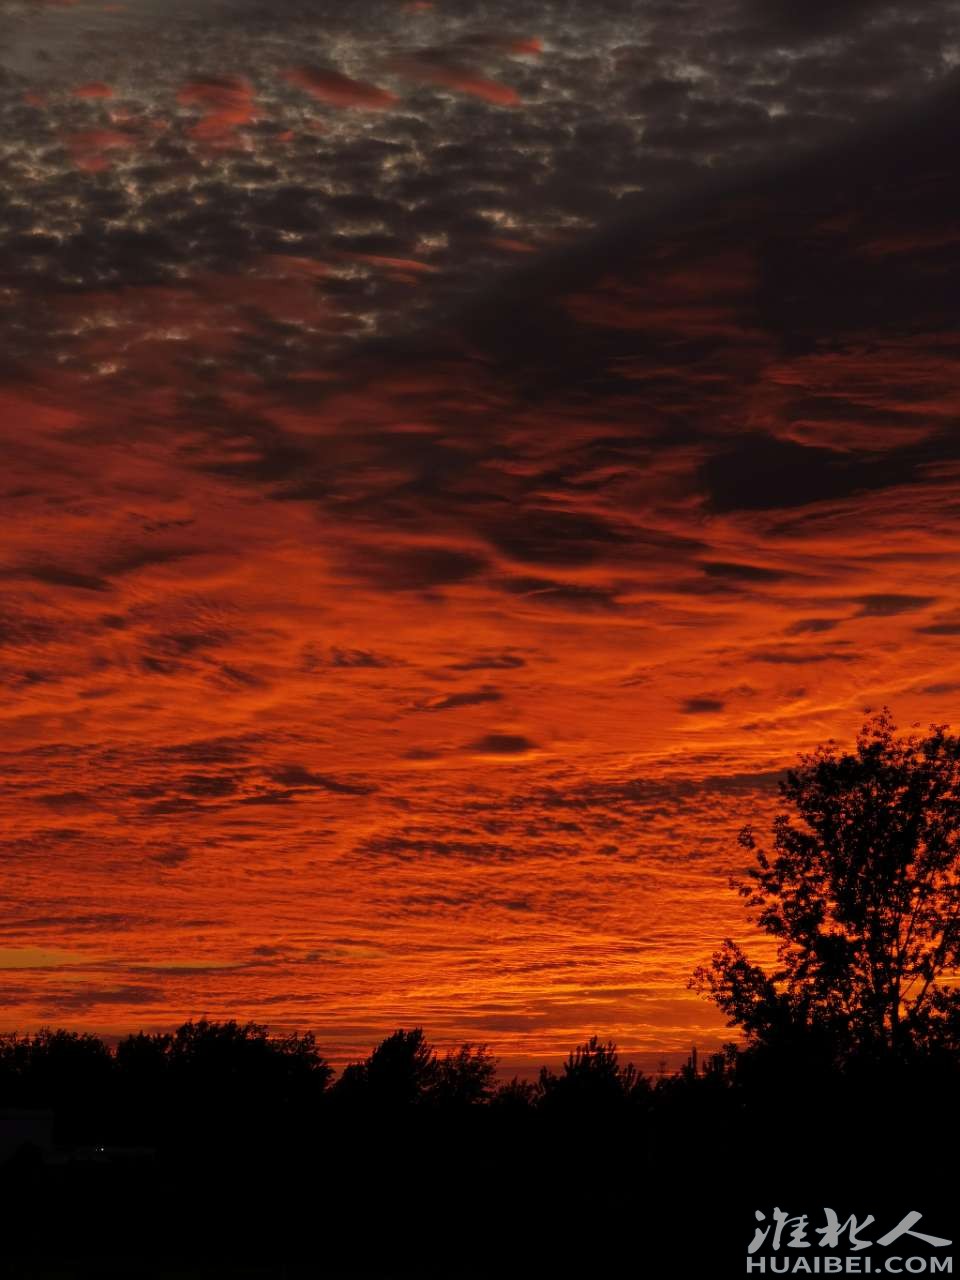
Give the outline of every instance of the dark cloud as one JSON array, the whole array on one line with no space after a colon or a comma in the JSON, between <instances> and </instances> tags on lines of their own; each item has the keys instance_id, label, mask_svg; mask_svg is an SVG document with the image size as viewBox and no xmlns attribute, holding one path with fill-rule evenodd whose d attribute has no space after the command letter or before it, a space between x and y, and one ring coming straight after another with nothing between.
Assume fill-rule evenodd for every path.
<instances>
[{"instance_id":1,"label":"dark cloud","mask_svg":"<svg viewBox=\"0 0 960 1280\"><path fill-rule=\"evenodd\" d=\"M559 510L528 508L521 516L488 529L488 536L495 546L513 559L558 566L587 564L601 556L611 547L623 542L623 536L606 523L595 517Z\"/></svg>"},{"instance_id":2,"label":"dark cloud","mask_svg":"<svg viewBox=\"0 0 960 1280\"><path fill-rule=\"evenodd\" d=\"M499 733L490 733L471 742L468 746L469 751L485 755L502 756L520 755L536 749L536 744L521 734Z\"/></svg>"},{"instance_id":3,"label":"dark cloud","mask_svg":"<svg viewBox=\"0 0 960 1280\"><path fill-rule=\"evenodd\" d=\"M773 647L755 650L746 655L749 661L775 665L800 666L831 662L853 663L862 660L859 654L839 649L806 649L800 646L792 647Z\"/></svg>"},{"instance_id":4,"label":"dark cloud","mask_svg":"<svg viewBox=\"0 0 960 1280\"><path fill-rule=\"evenodd\" d=\"M792 0L747 0L744 6L746 19L754 21L770 32L772 39L793 36L803 39L816 39L846 31L867 19L880 20L898 9L896 3L873 0L805 0L801 5Z\"/></svg>"},{"instance_id":5,"label":"dark cloud","mask_svg":"<svg viewBox=\"0 0 960 1280\"><path fill-rule=\"evenodd\" d=\"M152 855L150 860L164 867L175 867L180 865L189 860L190 855L188 851L180 849L168 849Z\"/></svg>"},{"instance_id":6,"label":"dark cloud","mask_svg":"<svg viewBox=\"0 0 960 1280\"><path fill-rule=\"evenodd\" d=\"M95 803L92 797L83 792L73 791L65 791L67 792L45 793L38 794L35 798L36 802L57 811L68 811L95 807Z\"/></svg>"},{"instance_id":7,"label":"dark cloud","mask_svg":"<svg viewBox=\"0 0 960 1280\"><path fill-rule=\"evenodd\" d=\"M789 571L780 570L747 564L715 561L701 563L701 567L707 576L728 580L750 582L777 582L793 576Z\"/></svg>"},{"instance_id":8,"label":"dark cloud","mask_svg":"<svg viewBox=\"0 0 960 1280\"><path fill-rule=\"evenodd\" d=\"M493 654L466 659L450 664L450 669L459 671L519 669L526 666L526 661L520 656L514 653L506 652L498 654Z\"/></svg>"},{"instance_id":9,"label":"dark cloud","mask_svg":"<svg viewBox=\"0 0 960 1280\"><path fill-rule=\"evenodd\" d=\"M743 796L761 792L772 793L783 776L783 770L738 770L728 774L718 774L705 771L699 774L681 774L663 778L635 777L622 782L584 783L568 790L553 788L538 788L530 799L549 808L589 809L610 805L618 806L625 803L657 806L666 802L719 795Z\"/></svg>"},{"instance_id":10,"label":"dark cloud","mask_svg":"<svg viewBox=\"0 0 960 1280\"><path fill-rule=\"evenodd\" d=\"M684 701L681 708L682 712L687 715L705 714L723 711L726 704L724 700L709 696L690 697Z\"/></svg>"},{"instance_id":11,"label":"dark cloud","mask_svg":"<svg viewBox=\"0 0 960 1280\"><path fill-rule=\"evenodd\" d=\"M330 651L329 663L331 667L353 669L383 669L396 665L396 660L365 650L347 650L334 647Z\"/></svg>"},{"instance_id":12,"label":"dark cloud","mask_svg":"<svg viewBox=\"0 0 960 1280\"><path fill-rule=\"evenodd\" d=\"M167 993L160 987L134 984L130 984L111 989L103 988L69 989L49 993L48 998L57 1009L77 1013L103 1006L119 1005L146 1006L163 1003Z\"/></svg>"},{"instance_id":13,"label":"dark cloud","mask_svg":"<svg viewBox=\"0 0 960 1280\"><path fill-rule=\"evenodd\" d=\"M156 747L156 755L163 761L180 762L198 765L224 765L245 760L258 749L259 742L255 735L246 735L238 738L213 738L160 746Z\"/></svg>"},{"instance_id":14,"label":"dark cloud","mask_svg":"<svg viewBox=\"0 0 960 1280\"><path fill-rule=\"evenodd\" d=\"M532 577L515 577L501 580L498 585L508 594L520 597L532 603L563 608L609 610L617 607L618 591L599 586Z\"/></svg>"},{"instance_id":15,"label":"dark cloud","mask_svg":"<svg viewBox=\"0 0 960 1280\"><path fill-rule=\"evenodd\" d=\"M489 78L466 65L451 61L443 51L426 51L418 55L397 57L389 63L390 70L405 78L461 92L498 106L517 106L521 100L518 91L510 86Z\"/></svg>"},{"instance_id":16,"label":"dark cloud","mask_svg":"<svg viewBox=\"0 0 960 1280\"><path fill-rule=\"evenodd\" d=\"M39 565L19 572L18 576L31 578L39 582L55 586L61 586L86 591L107 591L110 585L105 578L53 565Z\"/></svg>"},{"instance_id":17,"label":"dark cloud","mask_svg":"<svg viewBox=\"0 0 960 1280\"><path fill-rule=\"evenodd\" d=\"M310 770L298 764L290 764L272 771L270 775L273 780L288 788L308 790L317 789L343 795L368 795L375 789L371 785L345 782Z\"/></svg>"},{"instance_id":18,"label":"dark cloud","mask_svg":"<svg viewBox=\"0 0 960 1280\"><path fill-rule=\"evenodd\" d=\"M860 606L857 617L887 617L920 610L936 602L936 597L889 593L874 594L858 597L856 601Z\"/></svg>"},{"instance_id":19,"label":"dark cloud","mask_svg":"<svg viewBox=\"0 0 960 1280\"><path fill-rule=\"evenodd\" d=\"M52 341L71 347L77 341L48 309L56 297L137 284L175 287L188 260L191 274L228 272L252 284L239 308L252 328L263 323L263 298L252 286L265 254L295 255L334 267L317 292L335 302L340 319L326 330L318 312L301 314L283 341L251 344L250 357L264 369L295 356L297 328L347 344L369 333L371 317L380 333L398 333L464 299L515 265L497 243L543 248L568 228L589 229L630 208L642 212L706 170L721 172L828 139L868 115L883 97L903 103L945 72L944 52L957 37L955 7L926 0L912 6L729 2L649 6L631 44L637 15L620 0L598 0L586 16L533 4L487 6L478 15L431 14L428 43L400 5L366 1L343 10L326 4L217 7L215 15L176 2L160 16L148 7L108 14L58 12L57 56L37 57L26 4L10 42L0 100L6 134L24 142L7 156L0 179L27 193L33 216L13 202L2 211L4 280L28 288L40 307L11 324L9 350ZM437 271L429 297L412 298L403 271L335 269L342 252L423 263L423 238L434 238L427 260ZM795 268L785 258L778 268L810 280L811 245L792 246ZM862 308L868 305L848 266L830 285ZM96 25L98 81L91 81L83 32ZM790 295L779 290L775 270L768 279L770 297ZM790 325L808 331L801 303ZM322 48L323 66L303 61Z\"/></svg>"},{"instance_id":20,"label":"dark cloud","mask_svg":"<svg viewBox=\"0 0 960 1280\"><path fill-rule=\"evenodd\" d=\"M22 610L6 607L0 613L0 645L19 648L27 647L44 646L54 641L62 632L53 621L34 616Z\"/></svg>"},{"instance_id":21,"label":"dark cloud","mask_svg":"<svg viewBox=\"0 0 960 1280\"><path fill-rule=\"evenodd\" d=\"M180 785L186 795L202 798L208 797L216 798L235 794L238 788L237 780L227 775L218 774L185 775L180 781Z\"/></svg>"},{"instance_id":22,"label":"dark cloud","mask_svg":"<svg viewBox=\"0 0 960 1280\"><path fill-rule=\"evenodd\" d=\"M485 561L478 555L441 546L413 546L404 548L389 549L371 548L356 552L347 563L348 569L360 580L385 590L416 591L451 585L473 578L485 568Z\"/></svg>"},{"instance_id":23,"label":"dark cloud","mask_svg":"<svg viewBox=\"0 0 960 1280\"><path fill-rule=\"evenodd\" d=\"M221 628L206 629L198 628L196 630L167 633L152 637L150 643L159 649L171 654L186 656L227 645L232 639L231 633Z\"/></svg>"},{"instance_id":24,"label":"dark cloud","mask_svg":"<svg viewBox=\"0 0 960 1280\"><path fill-rule=\"evenodd\" d=\"M826 632L835 629L843 620L839 618L812 617L798 620L786 629L786 634L791 635L813 634Z\"/></svg>"},{"instance_id":25,"label":"dark cloud","mask_svg":"<svg viewBox=\"0 0 960 1280\"><path fill-rule=\"evenodd\" d=\"M545 838L545 829L562 833L570 831L569 824L547 822L541 830L524 832L531 838L523 850L507 839L499 839L497 831L440 831L428 825L407 825L373 835L359 842L352 851L353 857L414 863L437 859L451 862L521 864L531 858L557 860L570 855L576 847L571 840ZM434 909L457 909L458 899L449 894L434 895ZM497 907L502 907L502 895L495 892L489 898Z\"/></svg>"},{"instance_id":26,"label":"dark cloud","mask_svg":"<svg viewBox=\"0 0 960 1280\"><path fill-rule=\"evenodd\" d=\"M765 510L800 507L818 502L845 498L866 490L886 488L904 478L902 461L896 458L878 459L841 454L832 449L801 445L791 441L753 434L744 436L733 446L726 446L706 460L701 469L702 480L711 508L718 512Z\"/></svg>"},{"instance_id":27,"label":"dark cloud","mask_svg":"<svg viewBox=\"0 0 960 1280\"><path fill-rule=\"evenodd\" d=\"M285 72L286 79L326 104L338 107L356 107L382 110L397 102L396 95L374 85L355 80L337 71L303 65Z\"/></svg>"},{"instance_id":28,"label":"dark cloud","mask_svg":"<svg viewBox=\"0 0 960 1280\"><path fill-rule=\"evenodd\" d=\"M498 702L502 700L502 694L496 689L489 687L485 687L481 689L469 691L461 691L441 696L418 703L414 709L418 711L436 712Z\"/></svg>"},{"instance_id":29,"label":"dark cloud","mask_svg":"<svg viewBox=\"0 0 960 1280\"><path fill-rule=\"evenodd\" d=\"M228 663L222 663L214 666L208 678L213 685L228 690L262 689L268 687L268 682L254 673Z\"/></svg>"}]
</instances>

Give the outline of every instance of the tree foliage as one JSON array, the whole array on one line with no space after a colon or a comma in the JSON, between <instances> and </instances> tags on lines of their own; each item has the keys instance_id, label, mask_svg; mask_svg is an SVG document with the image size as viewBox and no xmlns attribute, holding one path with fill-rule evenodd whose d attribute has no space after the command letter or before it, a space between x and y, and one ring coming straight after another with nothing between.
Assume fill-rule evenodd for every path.
<instances>
[{"instance_id":1,"label":"tree foliage","mask_svg":"<svg viewBox=\"0 0 960 1280\"><path fill-rule=\"evenodd\" d=\"M736 884L760 927L777 941L778 967L769 973L730 938L693 979L695 987L708 993L753 1044L818 1043L834 1061L857 1055L902 1055L960 1047L960 991L948 981L960 964L960 740L938 724L925 735L900 734L886 708L863 724L853 751L842 752L832 741L805 755L780 784L780 797L791 810L775 816L771 850L760 845L751 826L740 831L740 845L755 856L746 881Z\"/></svg>"}]
</instances>

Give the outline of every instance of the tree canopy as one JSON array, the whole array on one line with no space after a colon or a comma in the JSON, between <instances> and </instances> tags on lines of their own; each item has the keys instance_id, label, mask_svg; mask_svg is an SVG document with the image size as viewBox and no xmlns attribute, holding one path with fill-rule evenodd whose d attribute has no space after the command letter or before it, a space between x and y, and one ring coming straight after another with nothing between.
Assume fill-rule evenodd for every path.
<instances>
[{"instance_id":1,"label":"tree canopy","mask_svg":"<svg viewBox=\"0 0 960 1280\"><path fill-rule=\"evenodd\" d=\"M925 734L899 734L888 709L866 720L851 751L841 751L833 740L804 755L780 784L780 798L791 810L775 816L770 850L760 845L751 826L740 831L740 845L755 856L745 881L735 883L760 927L777 941L777 967L769 973L730 938L694 976L693 985L710 995L753 1045L820 1043L834 1060L957 1049L960 1044L960 989L949 982L960 964L960 739L936 724Z\"/></svg>"}]
</instances>

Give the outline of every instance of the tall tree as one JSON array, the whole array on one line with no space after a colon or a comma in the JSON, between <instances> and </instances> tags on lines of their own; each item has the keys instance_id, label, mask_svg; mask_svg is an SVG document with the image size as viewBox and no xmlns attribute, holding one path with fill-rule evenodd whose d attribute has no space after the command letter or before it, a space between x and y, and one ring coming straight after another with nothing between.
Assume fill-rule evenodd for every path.
<instances>
[{"instance_id":1,"label":"tall tree","mask_svg":"<svg viewBox=\"0 0 960 1280\"><path fill-rule=\"evenodd\" d=\"M920 1050L960 1048L960 990L946 980L960 967L960 739L937 724L924 736L899 733L886 708L863 724L853 751L841 752L832 741L805 755L780 784L780 797L791 810L774 818L771 851L762 848L749 825L740 832L740 845L755 855L747 880L736 885L761 928L777 940L778 965L772 973L750 960L740 946L728 938L709 964L695 972L693 986L709 994L754 1045L816 1040L840 1060L856 1053L903 1055Z\"/></svg>"}]
</instances>

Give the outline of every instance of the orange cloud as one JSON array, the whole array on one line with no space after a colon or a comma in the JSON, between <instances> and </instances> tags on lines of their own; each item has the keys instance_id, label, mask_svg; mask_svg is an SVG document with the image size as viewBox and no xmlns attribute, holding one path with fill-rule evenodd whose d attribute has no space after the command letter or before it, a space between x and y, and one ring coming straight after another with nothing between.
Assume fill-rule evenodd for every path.
<instances>
[{"instance_id":1,"label":"orange cloud","mask_svg":"<svg viewBox=\"0 0 960 1280\"><path fill-rule=\"evenodd\" d=\"M361 253L343 253L344 257L374 265L393 269L399 272L416 274L437 274L440 269L434 265L417 260L373 254Z\"/></svg>"},{"instance_id":2,"label":"orange cloud","mask_svg":"<svg viewBox=\"0 0 960 1280\"><path fill-rule=\"evenodd\" d=\"M524 241L515 238L503 237L495 237L490 240L491 245L506 252L522 254L528 254L538 252L536 246Z\"/></svg>"},{"instance_id":3,"label":"orange cloud","mask_svg":"<svg viewBox=\"0 0 960 1280\"><path fill-rule=\"evenodd\" d=\"M222 145L235 141L235 130L251 122L255 116L253 91L249 83L239 77L224 77L190 82L181 87L177 95L178 104L185 106L199 106L203 112L200 120L188 130L189 135L199 141Z\"/></svg>"},{"instance_id":4,"label":"orange cloud","mask_svg":"<svg viewBox=\"0 0 960 1280\"><path fill-rule=\"evenodd\" d=\"M466 46L478 48L486 48L494 51L516 56L540 56L543 51L543 41L537 37L521 38L508 37L491 34L483 34L475 36L466 37L461 43Z\"/></svg>"},{"instance_id":5,"label":"orange cloud","mask_svg":"<svg viewBox=\"0 0 960 1280\"><path fill-rule=\"evenodd\" d=\"M411 55L392 59L388 65L395 73L412 80L454 90L500 106L515 106L521 103L520 95L513 88L483 76L457 63L438 60L431 57Z\"/></svg>"},{"instance_id":6,"label":"orange cloud","mask_svg":"<svg viewBox=\"0 0 960 1280\"><path fill-rule=\"evenodd\" d=\"M84 99L108 99L114 97L114 92L110 85L103 82L92 82L76 87L73 91L73 96Z\"/></svg>"},{"instance_id":7,"label":"orange cloud","mask_svg":"<svg viewBox=\"0 0 960 1280\"><path fill-rule=\"evenodd\" d=\"M111 129L92 129L67 135L66 141L74 160L76 167L86 172L98 172L110 167L109 152L128 150L140 146L140 141L136 135L126 131Z\"/></svg>"},{"instance_id":8,"label":"orange cloud","mask_svg":"<svg viewBox=\"0 0 960 1280\"><path fill-rule=\"evenodd\" d=\"M303 66L285 71L284 79L298 86L319 100L335 107L354 107L366 109L385 109L397 101L396 95L371 84L356 80L336 71L308 66Z\"/></svg>"},{"instance_id":9,"label":"orange cloud","mask_svg":"<svg viewBox=\"0 0 960 1280\"><path fill-rule=\"evenodd\" d=\"M889 701L905 723L959 718L957 335L950 330L950 228L884 229L884 201L903 219L902 191L874 184L869 238L817 226L817 211L841 206L842 172L833 165L828 183L683 212L523 272L416 342L348 345L334 307L339 273L308 253L259 255L237 269L196 271L163 285L17 292L21 314L36 302L67 358L30 369L26 355L0 386L7 517L0 532L0 665L3 772L0 818L18 873L7 878L0 942L8 1026L60 1022L101 1031L168 1026L199 1011L315 1030L335 1060L353 1057L393 1026L423 1022L440 1044L482 1035L508 1063L556 1058L595 1027L642 1061L729 1038L720 1016L685 990L688 974L726 934L748 941L739 900L724 887L741 862L737 827L770 820L779 772L816 741L851 738L866 706ZM423 278L431 264L373 253L357 260ZM244 102L205 93L193 106L242 111ZM895 274L870 245L906 258ZM110 154L95 132L80 154Z\"/></svg>"}]
</instances>

